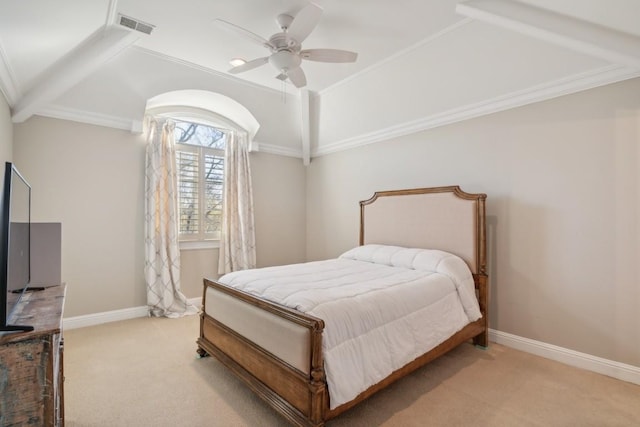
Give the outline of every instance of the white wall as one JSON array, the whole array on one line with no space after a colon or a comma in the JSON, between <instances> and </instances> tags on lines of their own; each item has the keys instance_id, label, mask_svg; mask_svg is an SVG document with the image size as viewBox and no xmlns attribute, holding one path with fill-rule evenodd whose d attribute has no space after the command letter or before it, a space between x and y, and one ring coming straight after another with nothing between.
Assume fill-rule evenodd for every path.
<instances>
[{"instance_id":1,"label":"white wall","mask_svg":"<svg viewBox=\"0 0 640 427\"><path fill-rule=\"evenodd\" d=\"M7 161L12 161L13 151L13 125L11 121L11 115L9 106L3 94L0 91L0 164L3 165ZM4 170L4 165L1 170Z\"/></svg>"},{"instance_id":2,"label":"white wall","mask_svg":"<svg viewBox=\"0 0 640 427\"><path fill-rule=\"evenodd\" d=\"M24 123L15 125L14 158L32 187L32 220L38 222L62 222L62 279L68 286L64 317L145 305L143 228L144 160L144 138L125 131L35 116Z\"/></svg>"},{"instance_id":3,"label":"white wall","mask_svg":"<svg viewBox=\"0 0 640 427\"><path fill-rule=\"evenodd\" d=\"M147 305L144 278L144 259L143 230L145 142L143 136L115 129L35 116L24 123L15 125L14 158L33 187L32 216L34 221L61 222L63 231L62 276L68 287L64 316L69 317ZM258 154L251 157L255 190L257 241L257 259L262 265L303 261L305 254L304 216L306 200L304 194L304 168L300 159ZM183 251L183 289L188 298L202 295L202 276L215 274L217 255L214 250L204 251Z\"/></svg>"},{"instance_id":4,"label":"white wall","mask_svg":"<svg viewBox=\"0 0 640 427\"><path fill-rule=\"evenodd\" d=\"M488 193L487 203L491 293L490 326L501 331L640 367L640 318L637 314L640 303L640 226L640 171L640 78L628 81L367 146L313 159L307 174L307 255L310 260L333 257L358 243L359 200L368 199L374 191L459 184L465 191Z\"/></svg>"}]
</instances>

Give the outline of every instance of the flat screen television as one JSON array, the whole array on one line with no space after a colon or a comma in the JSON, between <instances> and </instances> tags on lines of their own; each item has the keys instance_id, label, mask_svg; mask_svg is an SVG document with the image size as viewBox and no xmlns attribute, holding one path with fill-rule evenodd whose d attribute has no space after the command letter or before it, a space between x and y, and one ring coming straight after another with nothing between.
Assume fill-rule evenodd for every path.
<instances>
[{"instance_id":1,"label":"flat screen television","mask_svg":"<svg viewBox=\"0 0 640 427\"><path fill-rule=\"evenodd\" d=\"M31 187L12 162L6 162L0 216L0 331L28 331L33 330L32 326L10 324L23 294L29 287L31 267L30 263L31 229Z\"/></svg>"}]
</instances>

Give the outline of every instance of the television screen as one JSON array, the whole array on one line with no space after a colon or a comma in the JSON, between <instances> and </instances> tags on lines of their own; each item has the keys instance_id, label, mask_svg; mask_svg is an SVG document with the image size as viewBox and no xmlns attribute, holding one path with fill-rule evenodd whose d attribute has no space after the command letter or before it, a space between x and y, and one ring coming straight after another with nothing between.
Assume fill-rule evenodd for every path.
<instances>
[{"instance_id":1,"label":"television screen","mask_svg":"<svg viewBox=\"0 0 640 427\"><path fill-rule=\"evenodd\" d=\"M0 320L3 324L1 330L29 330L22 326L10 327L9 322L22 294L28 287L30 280L30 246L31 240L30 229L31 188L12 163L7 161L2 199L0 251L0 290L2 298L0 302Z\"/></svg>"}]
</instances>

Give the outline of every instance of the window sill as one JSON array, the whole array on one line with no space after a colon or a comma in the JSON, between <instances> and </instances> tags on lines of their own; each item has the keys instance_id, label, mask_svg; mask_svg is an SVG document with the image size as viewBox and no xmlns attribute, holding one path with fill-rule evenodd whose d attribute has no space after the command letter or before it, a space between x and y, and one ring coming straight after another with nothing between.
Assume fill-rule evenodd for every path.
<instances>
[{"instance_id":1,"label":"window sill","mask_svg":"<svg viewBox=\"0 0 640 427\"><path fill-rule=\"evenodd\" d=\"M220 247L220 243L219 240L207 240L203 241L179 241L179 250L193 250L212 249L216 249Z\"/></svg>"}]
</instances>

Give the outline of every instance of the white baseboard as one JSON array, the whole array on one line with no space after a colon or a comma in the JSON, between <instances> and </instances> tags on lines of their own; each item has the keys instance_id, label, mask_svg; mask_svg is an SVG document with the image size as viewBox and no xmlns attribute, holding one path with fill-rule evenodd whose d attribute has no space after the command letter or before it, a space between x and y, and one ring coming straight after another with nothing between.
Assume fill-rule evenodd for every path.
<instances>
[{"instance_id":1,"label":"white baseboard","mask_svg":"<svg viewBox=\"0 0 640 427\"><path fill-rule=\"evenodd\" d=\"M91 326L98 325L111 322L143 317L147 317L149 313L147 306L139 306L130 308L92 314L72 317L63 319L63 328L66 330ZM200 307L202 299L201 297L193 298L187 300L197 307Z\"/></svg>"},{"instance_id":2,"label":"white baseboard","mask_svg":"<svg viewBox=\"0 0 640 427\"><path fill-rule=\"evenodd\" d=\"M618 379L640 385L640 367L621 363L560 347L542 342L521 337L496 330L490 329L489 334L490 341L512 348L583 369L609 376ZM63 319L63 326L66 330L143 317L149 316L147 306L142 306L68 318ZM202 297L188 299L197 307L201 307Z\"/></svg>"},{"instance_id":3,"label":"white baseboard","mask_svg":"<svg viewBox=\"0 0 640 427\"><path fill-rule=\"evenodd\" d=\"M490 341L512 348L553 360L576 367L605 375L618 379L640 385L640 367L613 361L549 344L490 329L489 334Z\"/></svg>"}]
</instances>

